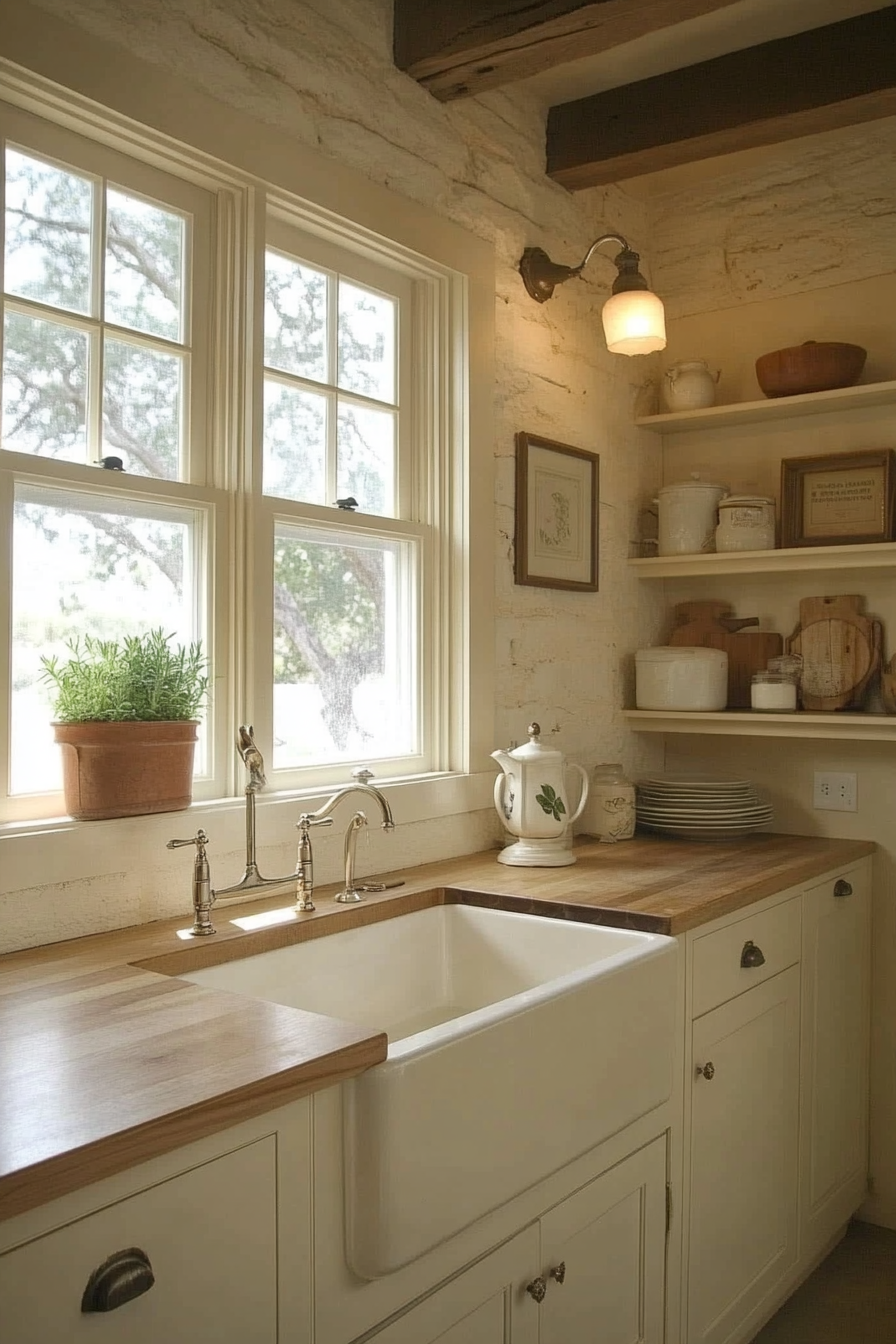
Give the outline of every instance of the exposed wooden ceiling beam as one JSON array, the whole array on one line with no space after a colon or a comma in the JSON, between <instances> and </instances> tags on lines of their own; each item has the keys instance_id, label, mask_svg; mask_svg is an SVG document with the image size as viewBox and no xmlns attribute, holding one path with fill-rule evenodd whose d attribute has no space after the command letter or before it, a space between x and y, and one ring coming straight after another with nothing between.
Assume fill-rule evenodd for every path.
<instances>
[{"instance_id":1,"label":"exposed wooden ceiling beam","mask_svg":"<svg viewBox=\"0 0 896 1344\"><path fill-rule=\"evenodd\" d=\"M443 101L470 96L582 57L598 53L683 21L731 6L732 0L574 0L394 0L394 62Z\"/></svg>"},{"instance_id":2,"label":"exposed wooden ceiling beam","mask_svg":"<svg viewBox=\"0 0 896 1344\"><path fill-rule=\"evenodd\" d=\"M547 137L547 171L554 180L574 190L634 177L673 166L896 114L896 5L714 59L710 61L551 108Z\"/></svg>"}]
</instances>

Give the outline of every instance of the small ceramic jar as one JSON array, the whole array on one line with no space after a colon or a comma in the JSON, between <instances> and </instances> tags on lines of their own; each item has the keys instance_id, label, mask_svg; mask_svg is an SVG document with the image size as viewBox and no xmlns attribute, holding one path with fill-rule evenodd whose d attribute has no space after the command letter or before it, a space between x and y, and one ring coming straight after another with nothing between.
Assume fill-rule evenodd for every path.
<instances>
[{"instance_id":1,"label":"small ceramic jar","mask_svg":"<svg viewBox=\"0 0 896 1344\"><path fill-rule=\"evenodd\" d=\"M590 791L589 832L597 837L602 843L611 843L632 838L635 830L635 786L627 779L618 763L596 765L593 775Z\"/></svg>"},{"instance_id":2,"label":"small ceramic jar","mask_svg":"<svg viewBox=\"0 0 896 1344\"><path fill-rule=\"evenodd\" d=\"M775 504L773 499L765 497L729 495L721 500L718 505L719 523L715 531L715 549L720 552L775 549Z\"/></svg>"},{"instance_id":3,"label":"small ceramic jar","mask_svg":"<svg viewBox=\"0 0 896 1344\"><path fill-rule=\"evenodd\" d=\"M681 362L669 368L665 373L663 379L663 391L664 401L669 411L688 411L712 406L715 401L716 385L721 371L712 372L704 359Z\"/></svg>"}]
</instances>

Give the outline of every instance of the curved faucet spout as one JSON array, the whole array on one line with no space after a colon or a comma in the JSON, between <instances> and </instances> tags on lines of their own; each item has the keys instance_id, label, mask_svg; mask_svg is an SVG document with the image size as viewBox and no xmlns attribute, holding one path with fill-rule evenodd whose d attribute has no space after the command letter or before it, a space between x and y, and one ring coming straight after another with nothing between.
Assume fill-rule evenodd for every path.
<instances>
[{"instance_id":1,"label":"curved faucet spout","mask_svg":"<svg viewBox=\"0 0 896 1344\"><path fill-rule=\"evenodd\" d=\"M389 831L394 830L394 823L389 803L379 789L366 783L354 782L337 790L322 807L313 813L301 815L312 822L318 822L330 816L337 805L342 799L356 793L360 793L374 799L379 806L382 816L382 829Z\"/></svg>"}]
</instances>

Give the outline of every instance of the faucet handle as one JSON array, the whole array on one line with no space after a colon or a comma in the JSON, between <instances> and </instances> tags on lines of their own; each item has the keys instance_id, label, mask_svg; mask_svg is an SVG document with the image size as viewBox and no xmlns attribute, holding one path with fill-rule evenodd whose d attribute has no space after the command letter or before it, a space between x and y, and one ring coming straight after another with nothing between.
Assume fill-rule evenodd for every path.
<instances>
[{"instance_id":1,"label":"faucet handle","mask_svg":"<svg viewBox=\"0 0 896 1344\"><path fill-rule=\"evenodd\" d=\"M375 777L373 772L362 766L360 766L352 770L351 775L352 779L361 785L366 784Z\"/></svg>"},{"instance_id":2,"label":"faucet handle","mask_svg":"<svg viewBox=\"0 0 896 1344\"><path fill-rule=\"evenodd\" d=\"M314 826L329 826L333 825L333 817L318 819L311 814L301 814L299 820L296 824L296 828L307 831L308 828Z\"/></svg>"},{"instance_id":3,"label":"faucet handle","mask_svg":"<svg viewBox=\"0 0 896 1344\"><path fill-rule=\"evenodd\" d=\"M200 828L197 832L195 836L183 839L172 839L168 841L166 847L169 849L174 849L191 845L196 845L198 852L198 858L203 859L206 857L205 848L209 842L208 837L204 830Z\"/></svg>"}]
</instances>

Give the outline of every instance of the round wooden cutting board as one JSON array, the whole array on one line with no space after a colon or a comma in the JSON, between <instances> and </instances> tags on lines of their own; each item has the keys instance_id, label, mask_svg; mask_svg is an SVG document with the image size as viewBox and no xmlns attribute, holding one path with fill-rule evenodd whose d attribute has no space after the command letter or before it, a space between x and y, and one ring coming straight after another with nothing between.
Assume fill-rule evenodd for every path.
<instances>
[{"instance_id":1,"label":"round wooden cutting board","mask_svg":"<svg viewBox=\"0 0 896 1344\"><path fill-rule=\"evenodd\" d=\"M857 704L880 662L880 626L860 611L864 599L856 595L808 598L800 601L800 624L788 643L789 651L802 657L801 697L803 709L819 711L844 709Z\"/></svg>"}]
</instances>

